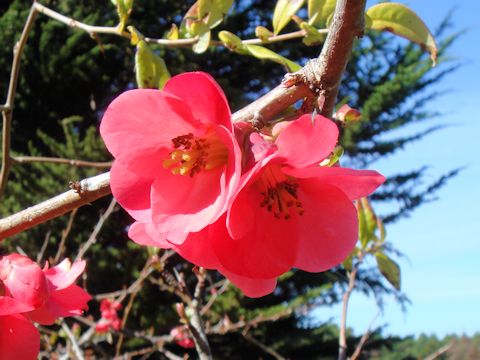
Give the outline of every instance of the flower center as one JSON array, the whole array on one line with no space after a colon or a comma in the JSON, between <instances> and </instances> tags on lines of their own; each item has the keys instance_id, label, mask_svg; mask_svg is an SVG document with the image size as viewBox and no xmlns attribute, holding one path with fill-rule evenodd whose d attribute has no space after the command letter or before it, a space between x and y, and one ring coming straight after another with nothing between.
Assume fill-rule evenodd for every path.
<instances>
[{"instance_id":1,"label":"flower center","mask_svg":"<svg viewBox=\"0 0 480 360\"><path fill-rule=\"evenodd\" d=\"M257 182L262 198L260 205L261 207L265 207L268 211L273 213L274 217L287 220L291 218L293 212L303 216L304 210L301 201L298 200L297 190L299 185L296 182L294 178L286 176L285 174L281 172L280 166L276 165L272 165L265 168Z\"/></svg>"},{"instance_id":2,"label":"flower center","mask_svg":"<svg viewBox=\"0 0 480 360\"><path fill-rule=\"evenodd\" d=\"M170 169L173 174L188 175L192 177L203 170L211 170L226 164L228 159L228 150L225 145L221 142L218 136L214 131L210 131L203 137L196 137L191 133L179 136L172 139L174 150L170 152L170 158L163 160L163 167Z\"/></svg>"}]
</instances>

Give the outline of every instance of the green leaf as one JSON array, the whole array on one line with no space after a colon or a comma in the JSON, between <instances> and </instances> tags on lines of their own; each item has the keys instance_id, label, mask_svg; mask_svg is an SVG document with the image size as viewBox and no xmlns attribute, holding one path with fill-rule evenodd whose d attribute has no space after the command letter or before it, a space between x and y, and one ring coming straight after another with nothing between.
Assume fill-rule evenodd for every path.
<instances>
[{"instance_id":1,"label":"green leaf","mask_svg":"<svg viewBox=\"0 0 480 360\"><path fill-rule=\"evenodd\" d=\"M135 27L131 26L128 26L127 29L130 33L131 34L130 41L132 45L137 45L139 42L140 41L144 39L144 35L138 31Z\"/></svg>"},{"instance_id":2,"label":"green leaf","mask_svg":"<svg viewBox=\"0 0 480 360\"><path fill-rule=\"evenodd\" d=\"M112 4L116 5L117 11L117 13L119 17L119 23L118 28L120 32L123 32L126 24L131 13L133 5L133 0L112 0Z\"/></svg>"},{"instance_id":3,"label":"green leaf","mask_svg":"<svg viewBox=\"0 0 480 360\"><path fill-rule=\"evenodd\" d=\"M278 0L275 7L272 21L274 33L275 35L279 33L291 20L292 16L300 9L304 2L304 0Z\"/></svg>"},{"instance_id":4,"label":"green leaf","mask_svg":"<svg viewBox=\"0 0 480 360\"><path fill-rule=\"evenodd\" d=\"M306 35L303 39L302 41L305 45L310 46L318 44L324 41L325 39L325 34L319 33L317 29L313 26L309 24L306 22L302 22L300 25L301 28L306 31Z\"/></svg>"},{"instance_id":5,"label":"green leaf","mask_svg":"<svg viewBox=\"0 0 480 360\"><path fill-rule=\"evenodd\" d=\"M308 0L308 15L309 19L308 23L313 26L318 27L325 27L327 20L333 13L335 9L336 4L336 0Z\"/></svg>"},{"instance_id":6,"label":"green leaf","mask_svg":"<svg viewBox=\"0 0 480 360\"><path fill-rule=\"evenodd\" d=\"M401 281L400 268L398 264L382 252L377 252L375 255L378 267L378 268L381 273L385 278L395 289L400 290L401 286Z\"/></svg>"},{"instance_id":7,"label":"green leaf","mask_svg":"<svg viewBox=\"0 0 480 360\"><path fill-rule=\"evenodd\" d=\"M210 42L211 35L211 31L207 31L207 32L200 34L198 40L192 47L192 49L194 52L199 54L204 52L208 49Z\"/></svg>"},{"instance_id":8,"label":"green leaf","mask_svg":"<svg viewBox=\"0 0 480 360\"><path fill-rule=\"evenodd\" d=\"M248 52L245 48L244 44L243 44L241 39L234 34L230 32L226 31L220 31L218 35L220 39L225 46L232 51L242 54L248 54Z\"/></svg>"},{"instance_id":9,"label":"green leaf","mask_svg":"<svg viewBox=\"0 0 480 360\"><path fill-rule=\"evenodd\" d=\"M359 238L363 249L365 249L370 242L375 239L375 232L377 228L377 219L375 214L369 203L367 198L361 198L356 202L359 224Z\"/></svg>"},{"instance_id":10,"label":"green leaf","mask_svg":"<svg viewBox=\"0 0 480 360\"><path fill-rule=\"evenodd\" d=\"M255 45L244 45L244 48L248 50L251 55L259 59L270 60L283 65L286 66L289 72L295 72L301 69L301 66L290 60L276 53L271 50L261 46Z\"/></svg>"},{"instance_id":11,"label":"green leaf","mask_svg":"<svg viewBox=\"0 0 480 360\"><path fill-rule=\"evenodd\" d=\"M227 14L233 4L233 0L211 0L212 4L209 13L207 21L207 25L211 28L218 26L223 20L223 19Z\"/></svg>"},{"instance_id":12,"label":"green leaf","mask_svg":"<svg viewBox=\"0 0 480 360\"><path fill-rule=\"evenodd\" d=\"M270 30L262 26L257 26L255 30L256 37L262 40L262 42L266 42L265 43L269 42L269 36L270 38L273 34Z\"/></svg>"},{"instance_id":13,"label":"green leaf","mask_svg":"<svg viewBox=\"0 0 480 360\"><path fill-rule=\"evenodd\" d=\"M172 24L172 25L166 36L167 39L172 40L177 40L179 37L179 30L176 24Z\"/></svg>"},{"instance_id":14,"label":"green leaf","mask_svg":"<svg viewBox=\"0 0 480 360\"><path fill-rule=\"evenodd\" d=\"M433 36L422 20L418 16L417 14L407 7L398 3L382 3L369 8L366 13L368 17L366 23L374 30L391 32L418 44L429 52L434 65L435 65L437 56L437 47Z\"/></svg>"},{"instance_id":15,"label":"green leaf","mask_svg":"<svg viewBox=\"0 0 480 360\"><path fill-rule=\"evenodd\" d=\"M137 50L135 56L135 67L137 84L139 88L147 88L162 89L166 82L170 78L170 74L163 59L153 52L144 40L140 40L137 44Z\"/></svg>"}]
</instances>

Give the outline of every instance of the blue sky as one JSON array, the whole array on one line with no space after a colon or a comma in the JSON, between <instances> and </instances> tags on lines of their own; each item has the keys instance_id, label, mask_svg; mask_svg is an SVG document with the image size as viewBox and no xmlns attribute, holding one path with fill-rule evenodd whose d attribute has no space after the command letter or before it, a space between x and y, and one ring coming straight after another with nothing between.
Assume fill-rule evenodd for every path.
<instances>
[{"instance_id":1,"label":"blue sky","mask_svg":"<svg viewBox=\"0 0 480 360\"><path fill-rule=\"evenodd\" d=\"M383 315L375 320L375 326L387 324L386 333L401 335L425 333L441 336L449 333L472 334L480 331L480 215L478 209L480 202L480 161L478 156L480 141L480 120L477 108L480 104L480 92L478 88L480 81L480 3L474 0L455 1L451 0L411 0L402 2L415 11L431 29L435 28L450 10L454 9L453 18L455 30L468 29L452 48L451 55L464 63L461 69L445 78L435 89L450 91L430 104L428 108L445 114L429 123L449 124L453 126L435 133L408 147L402 152L375 164L375 168L386 175L397 173L399 169L413 169L426 165L430 166L428 180L432 181L438 176L460 166L466 166L465 170L438 192L438 201L421 206L412 216L388 227L388 240L408 257L399 260L402 270L402 288L412 302L405 314L392 299L388 301ZM354 293L349 312L348 323L359 335L366 329L378 311L374 300ZM332 315L332 311L320 308L318 315L325 320ZM333 308L335 322L339 321L340 308Z\"/></svg>"}]
</instances>

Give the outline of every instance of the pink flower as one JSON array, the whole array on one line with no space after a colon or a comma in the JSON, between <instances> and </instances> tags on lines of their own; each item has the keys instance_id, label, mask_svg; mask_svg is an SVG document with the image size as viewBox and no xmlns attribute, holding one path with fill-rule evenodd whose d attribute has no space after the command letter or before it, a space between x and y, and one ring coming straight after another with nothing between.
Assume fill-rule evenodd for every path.
<instances>
[{"instance_id":1,"label":"pink flower","mask_svg":"<svg viewBox=\"0 0 480 360\"><path fill-rule=\"evenodd\" d=\"M173 337L176 344L184 348L191 348L195 347L194 341L193 340L190 335L188 328L185 326L177 326L171 330L170 335Z\"/></svg>"},{"instance_id":2,"label":"pink flower","mask_svg":"<svg viewBox=\"0 0 480 360\"><path fill-rule=\"evenodd\" d=\"M77 261L72 264L67 258L58 265L52 268L48 268L48 262L43 271L48 282L49 296L47 300L42 306L37 308L31 312L27 313L31 320L46 325L53 324L57 318L70 316L81 315L83 311L88 309L87 303L92 297L80 287L74 284L76 280L84 270L86 264L85 261Z\"/></svg>"},{"instance_id":3,"label":"pink flower","mask_svg":"<svg viewBox=\"0 0 480 360\"><path fill-rule=\"evenodd\" d=\"M101 315L101 319L97 323L95 328L96 332L101 333L105 333L111 328L115 330L120 330L122 325L121 321L118 316L117 311L119 311L122 307L121 303L114 301L113 302L107 299L103 299L100 305Z\"/></svg>"},{"instance_id":4,"label":"pink flower","mask_svg":"<svg viewBox=\"0 0 480 360\"><path fill-rule=\"evenodd\" d=\"M226 215L200 232L190 234L184 244L173 244L165 240L151 224L133 223L128 235L137 243L173 249L186 259L199 266L218 270L227 277L247 295L253 297L263 296L273 291L278 276L295 267L310 272L324 271L337 265L351 252L358 238L358 222L353 200L370 194L384 181L384 177L374 171L358 171L346 168L317 166L333 151L339 134L336 125L324 117L316 116L313 122L310 115L305 115L285 126L275 140L269 140L255 133L251 135L252 161L243 177Z\"/></svg>"},{"instance_id":5,"label":"pink flower","mask_svg":"<svg viewBox=\"0 0 480 360\"><path fill-rule=\"evenodd\" d=\"M16 254L0 257L0 359L36 359L40 346L40 337L38 331L30 321L34 321L44 324L52 324L57 317L68 316L81 314L83 309L87 308L86 304L90 297L85 291L73 284L76 279L84 269L85 261L75 262L71 267L69 261L65 260L57 266L48 270L48 263L43 271L37 264L25 256Z\"/></svg>"},{"instance_id":6,"label":"pink flower","mask_svg":"<svg viewBox=\"0 0 480 360\"><path fill-rule=\"evenodd\" d=\"M369 194L384 182L384 177L374 171L359 171L346 168L317 166L332 152L337 142L338 134L337 126L325 117L317 116L312 120L311 115L304 115L283 129L273 143L269 142L254 134L252 151L258 159L255 165L242 179L237 193L228 211L226 226L220 222L215 223L209 233L214 250L221 264L229 271L238 275L259 279L273 279L294 267L311 272L321 272L338 265L349 255L358 238L358 226L356 210L352 201ZM263 147L261 154L255 147ZM230 236L225 238L225 227Z\"/></svg>"},{"instance_id":7,"label":"pink flower","mask_svg":"<svg viewBox=\"0 0 480 360\"><path fill-rule=\"evenodd\" d=\"M240 178L240 151L234 138L229 107L224 94L218 85L208 74L197 72L175 76L167 83L163 91L148 89L138 89L125 92L111 103L103 118L100 130L107 147L115 158L111 173L111 186L113 194L125 210L138 222L154 224L159 234L173 243L181 244L191 232L195 232L214 222L227 210L228 202Z\"/></svg>"}]
</instances>

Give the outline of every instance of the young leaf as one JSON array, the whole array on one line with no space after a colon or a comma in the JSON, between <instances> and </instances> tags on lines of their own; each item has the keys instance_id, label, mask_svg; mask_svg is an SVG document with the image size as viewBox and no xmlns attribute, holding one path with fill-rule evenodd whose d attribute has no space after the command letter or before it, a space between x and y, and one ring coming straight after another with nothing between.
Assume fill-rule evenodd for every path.
<instances>
[{"instance_id":1,"label":"young leaf","mask_svg":"<svg viewBox=\"0 0 480 360\"><path fill-rule=\"evenodd\" d=\"M133 0L112 0L112 4L116 5L117 11L119 18L119 23L118 28L121 33L124 29L127 21L131 13L133 4Z\"/></svg>"},{"instance_id":2,"label":"young leaf","mask_svg":"<svg viewBox=\"0 0 480 360\"><path fill-rule=\"evenodd\" d=\"M318 27L324 27L330 15L334 12L336 4L336 0L308 0L308 15L309 19L308 23L313 26Z\"/></svg>"},{"instance_id":3,"label":"young leaf","mask_svg":"<svg viewBox=\"0 0 480 360\"><path fill-rule=\"evenodd\" d=\"M257 26L255 30L255 35L256 33L257 38L261 39L263 43L264 42L266 43L270 40L268 40L273 34L271 31L266 28L262 26Z\"/></svg>"},{"instance_id":4,"label":"young leaf","mask_svg":"<svg viewBox=\"0 0 480 360\"><path fill-rule=\"evenodd\" d=\"M245 48L244 44L243 44L241 39L234 34L230 32L226 31L220 31L218 35L220 40L221 40L225 47L226 47L232 51L242 54L248 54L248 52Z\"/></svg>"},{"instance_id":5,"label":"young leaf","mask_svg":"<svg viewBox=\"0 0 480 360\"><path fill-rule=\"evenodd\" d=\"M211 0L212 4L209 13L207 23L211 29L219 25L230 9L233 4L233 0Z\"/></svg>"},{"instance_id":6,"label":"young leaf","mask_svg":"<svg viewBox=\"0 0 480 360\"><path fill-rule=\"evenodd\" d=\"M179 30L176 24L172 24L172 25L166 36L167 39L172 40L177 40L179 37Z\"/></svg>"},{"instance_id":7,"label":"young leaf","mask_svg":"<svg viewBox=\"0 0 480 360\"><path fill-rule=\"evenodd\" d=\"M275 7L272 21L274 33L275 35L279 33L290 21L293 15L300 9L304 2L304 0L278 0Z\"/></svg>"},{"instance_id":8,"label":"young leaf","mask_svg":"<svg viewBox=\"0 0 480 360\"><path fill-rule=\"evenodd\" d=\"M313 26L307 23L308 22L304 22L300 24L301 28L306 31L307 34L305 36L302 41L305 45L310 46L315 45L324 41L325 39L325 34L319 33L317 29Z\"/></svg>"},{"instance_id":9,"label":"young leaf","mask_svg":"<svg viewBox=\"0 0 480 360\"><path fill-rule=\"evenodd\" d=\"M295 72L301 69L301 66L290 60L276 53L271 50L261 46L255 45L243 45L248 51L251 55L259 59L270 60L283 65L286 66L289 72Z\"/></svg>"},{"instance_id":10,"label":"young leaf","mask_svg":"<svg viewBox=\"0 0 480 360\"><path fill-rule=\"evenodd\" d=\"M372 29L382 31L388 31L407 39L418 44L429 52L434 65L435 65L437 56L437 47L433 36L422 20L417 15L417 14L407 7L398 3L382 3L369 8L366 13L368 17L366 23Z\"/></svg>"},{"instance_id":11,"label":"young leaf","mask_svg":"<svg viewBox=\"0 0 480 360\"><path fill-rule=\"evenodd\" d=\"M378 267L378 268L381 273L385 278L395 289L400 290L401 286L400 268L398 264L382 252L377 252L375 255Z\"/></svg>"},{"instance_id":12,"label":"young leaf","mask_svg":"<svg viewBox=\"0 0 480 360\"><path fill-rule=\"evenodd\" d=\"M210 42L211 35L211 31L207 31L207 32L200 34L199 37L198 42L197 42L191 47L194 52L199 54L204 52L208 49Z\"/></svg>"},{"instance_id":13,"label":"young leaf","mask_svg":"<svg viewBox=\"0 0 480 360\"><path fill-rule=\"evenodd\" d=\"M367 198L361 198L356 202L359 224L359 238L363 249L365 249L370 241L375 240L375 232L377 229L377 219L369 203Z\"/></svg>"},{"instance_id":14,"label":"young leaf","mask_svg":"<svg viewBox=\"0 0 480 360\"><path fill-rule=\"evenodd\" d=\"M137 44L137 50L135 56L135 67L137 84L139 88L148 88L161 89L170 77L170 74L163 59L161 58L153 52L144 40L140 40Z\"/></svg>"}]
</instances>

